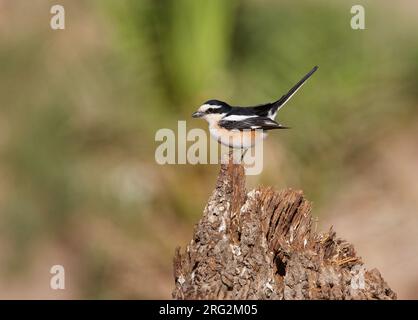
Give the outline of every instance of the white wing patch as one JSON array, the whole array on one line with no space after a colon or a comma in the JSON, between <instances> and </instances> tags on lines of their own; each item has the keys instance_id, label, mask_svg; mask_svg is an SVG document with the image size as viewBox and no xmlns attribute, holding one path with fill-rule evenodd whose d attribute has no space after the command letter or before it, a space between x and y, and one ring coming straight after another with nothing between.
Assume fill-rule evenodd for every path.
<instances>
[{"instance_id":1,"label":"white wing patch","mask_svg":"<svg viewBox=\"0 0 418 320\"><path fill-rule=\"evenodd\" d=\"M223 107L219 105L214 105L204 104L200 106L199 109L200 112L205 112L210 108L219 108Z\"/></svg>"},{"instance_id":2,"label":"white wing patch","mask_svg":"<svg viewBox=\"0 0 418 320\"><path fill-rule=\"evenodd\" d=\"M222 120L231 121L242 121L250 118L259 117L256 115L229 115L229 116L222 118Z\"/></svg>"},{"instance_id":3,"label":"white wing patch","mask_svg":"<svg viewBox=\"0 0 418 320\"><path fill-rule=\"evenodd\" d=\"M274 120L277 114L277 109L276 112L273 113L271 109L268 113L268 117L272 120Z\"/></svg>"}]
</instances>

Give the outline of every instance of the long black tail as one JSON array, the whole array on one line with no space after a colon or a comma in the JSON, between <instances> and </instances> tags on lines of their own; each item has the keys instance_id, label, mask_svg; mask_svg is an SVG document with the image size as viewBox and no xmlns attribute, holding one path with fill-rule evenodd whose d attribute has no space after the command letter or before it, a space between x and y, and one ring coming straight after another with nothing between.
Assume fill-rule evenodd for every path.
<instances>
[{"instance_id":1,"label":"long black tail","mask_svg":"<svg viewBox=\"0 0 418 320\"><path fill-rule=\"evenodd\" d=\"M275 114L279 108L283 106L300 88L306 81L318 68L318 66L316 66L310 71L296 84L284 95L278 100L274 102L270 112L272 113L270 114Z\"/></svg>"}]
</instances>

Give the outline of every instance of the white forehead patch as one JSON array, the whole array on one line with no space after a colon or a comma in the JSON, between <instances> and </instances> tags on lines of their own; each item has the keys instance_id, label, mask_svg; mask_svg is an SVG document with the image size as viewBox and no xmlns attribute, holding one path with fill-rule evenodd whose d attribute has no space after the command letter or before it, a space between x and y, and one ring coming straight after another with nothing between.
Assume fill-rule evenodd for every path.
<instances>
[{"instance_id":1,"label":"white forehead patch","mask_svg":"<svg viewBox=\"0 0 418 320\"><path fill-rule=\"evenodd\" d=\"M204 104L200 106L199 109L200 112L205 112L210 108L217 109L215 108L219 108L223 107L219 105L214 105Z\"/></svg>"}]
</instances>

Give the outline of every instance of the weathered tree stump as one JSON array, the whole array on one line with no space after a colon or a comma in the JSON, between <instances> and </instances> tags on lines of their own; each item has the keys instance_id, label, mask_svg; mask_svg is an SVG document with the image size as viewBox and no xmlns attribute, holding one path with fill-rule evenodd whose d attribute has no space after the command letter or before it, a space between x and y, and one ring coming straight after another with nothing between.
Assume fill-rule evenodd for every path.
<instances>
[{"instance_id":1,"label":"weathered tree stump","mask_svg":"<svg viewBox=\"0 0 418 320\"><path fill-rule=\"evenodd\" d=\"M312 230L311 204L304 197L302 191L286 190L277 192L269 188L260 187L247 193L245 186L245 177L242 165L230 163L221 166L216 186L207 204L200 222L195 227L193 238L183 254L177 247L174 259L175 288L173 292L173 298L178 299L366 299L396 299L396 295L385 282L377 269L367 271L351 244L337 237L332 228L328 233L318 234Z\"/></svg>"}]
</instances>

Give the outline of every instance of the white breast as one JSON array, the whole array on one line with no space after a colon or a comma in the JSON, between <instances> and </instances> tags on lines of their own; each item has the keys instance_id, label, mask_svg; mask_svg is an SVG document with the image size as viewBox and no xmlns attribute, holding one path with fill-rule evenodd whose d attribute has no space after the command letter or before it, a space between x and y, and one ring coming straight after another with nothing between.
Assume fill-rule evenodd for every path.
<instances>
[{"instance_id":1,"label":"white breast","mask_svg":"<svg viewBox=\"0 0 418 320\"><path fill-rule=\"evenodd\" d=\"M267 133L258 131L251 131L227 130L222 128L216 127L209 127L210 134L214 138L220 143L226 146L234 148L245 148L243 149L249 148L253 146L261 140L263 140L267 135Z\"/></svg>"}]
</instances>

